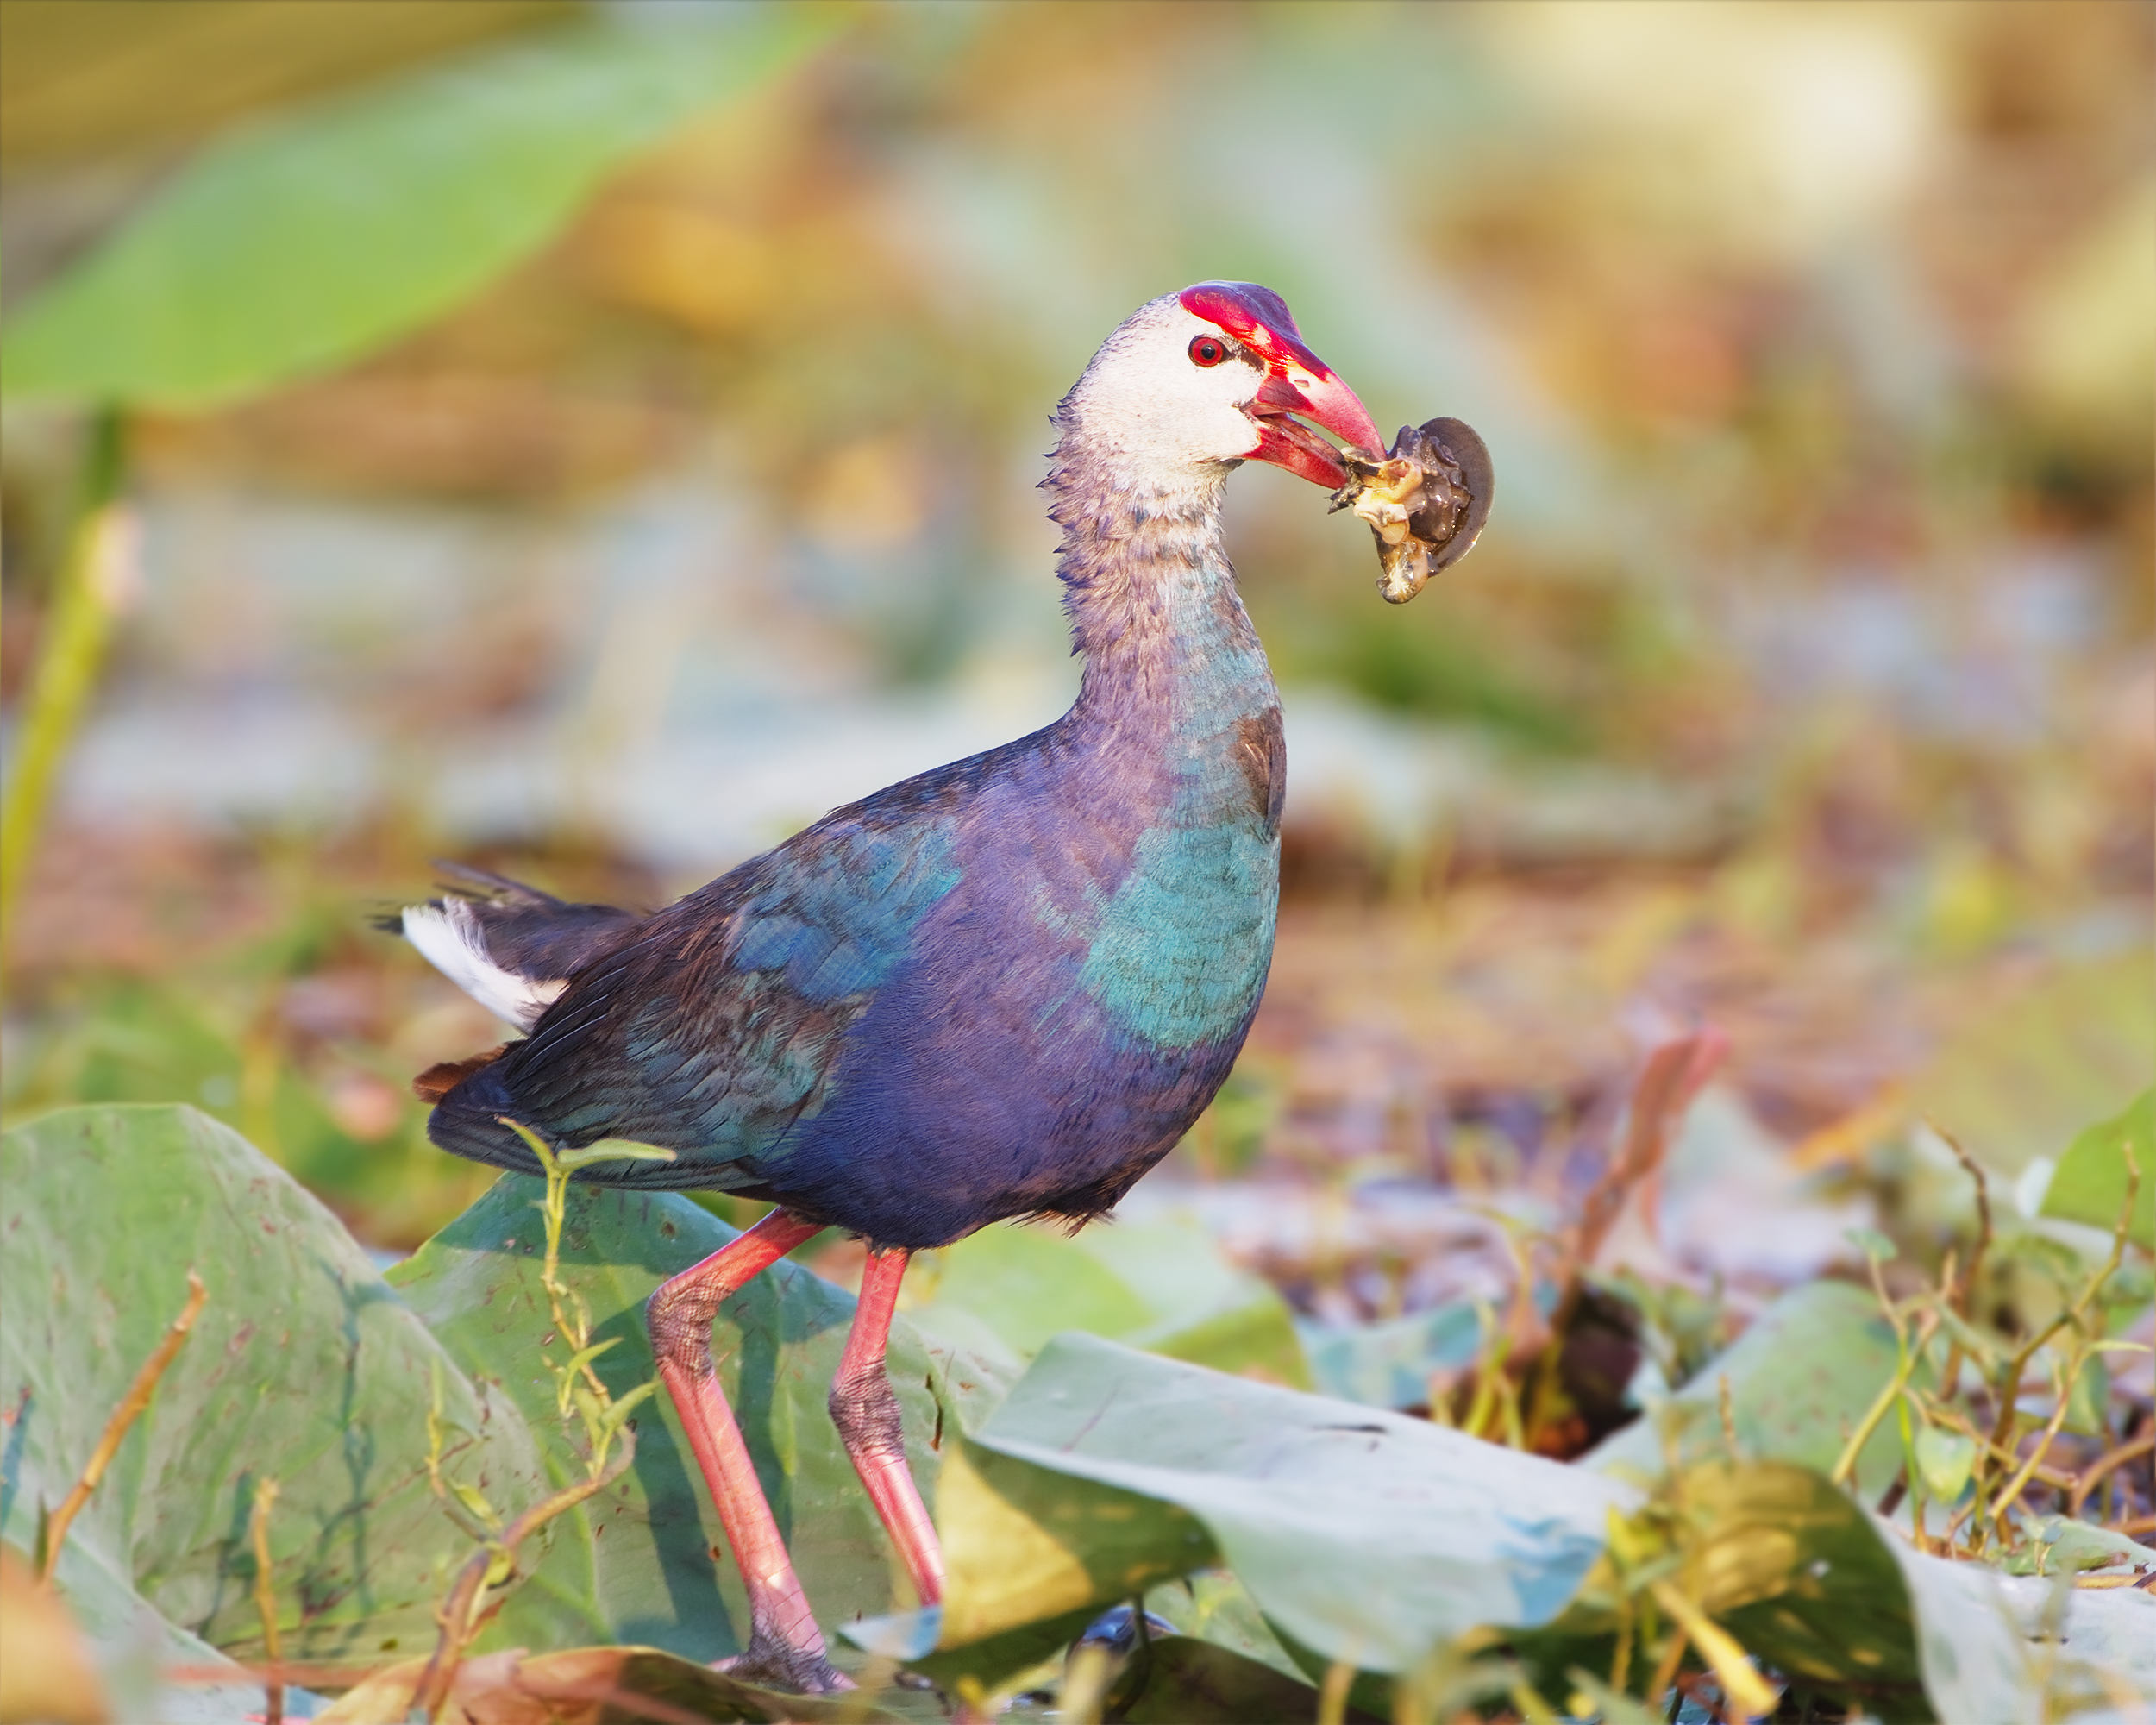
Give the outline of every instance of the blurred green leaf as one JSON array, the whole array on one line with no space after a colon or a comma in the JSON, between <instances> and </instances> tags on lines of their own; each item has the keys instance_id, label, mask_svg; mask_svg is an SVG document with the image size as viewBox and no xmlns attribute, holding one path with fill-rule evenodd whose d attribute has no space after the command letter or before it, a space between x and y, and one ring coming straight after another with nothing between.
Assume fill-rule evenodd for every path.
<instances>
[{"instance_id":1,"label":"blurred green leaf","mask_svg":"<svg viewBox=\"0 0 2156 1725\"><path fill-rule=\"evenodd\" d=\"M2109 1230L2115 1226L2126 1204L2128 1183L2128 1157L2129 1150L2140 1173L2129 1233L2144 1246L2156 1245L2156 1088L2145 1090L2116 1117L2088 1127L2073 1139L2053 1172L2039 1210L2041 1214Z\"/></svg>"},{"instance_id":2,"label":"blurred green leaf","mask_svg":"<svg viewBox=\"0 0 2156 1725\"><path fill-rule=\"evenodd\" d=\"M7 1240L8 1298L0 1312L0 1401L16 1410L0 1530L28 1549L41 1509L57 1506L183 1299L191 1264L204 1276L210 1302L68 1539L59 1574L68 1592L124 1610L117 1590L136 1590L168 1621L215 1647L254 1659L261 1653L246 1531L254 1480L267 1474L280 1483L270 1532L285 1658L362 1658L432 1645L434 1604L470 1548L429 1492L426 1475L427 1409L439 1367L447 1417L460 1433L451 1471L467 1483L483 1476L497 1501L533 1494L542 1477L532 1435L505 1398L474 1390L329 1212L231 1130L185 1106L98 1106L55 1111L0 1138L0 1231Z\"/></svg>"},{"instance_id":3,"label":"blurred green leaf","mask_svg":"<svg viewBox=\"0 0 2156 1725\"><path fill-rule=\"evenodd\" d=\"M1989 1166L2015 1175L2036 1156L2048 1156L2099 1113L2150 1085L2156 1041L2156 974L2147 954L2136 951L2059 969L1970 1019L1943 1046L1929 1068L1910 1085L1916 1111L1935 1120ZM2115 1208L2102 1226L2115 1221Z\"/></svg>"},{"instance_id":4,"label":"blurred green leaf","mask_svg":"<svg viewBox=\"0 0 2156 1725\"><path fill-rule=\"evenodd\" d=\"M1898 1255L1898 1248L1891 1239L1876 1229L1860 1226L1845 1230L1845 1237L1867 1257L1876 1262L1882 1263L1891 1260Z\"/></svg>"},{"instance_id":5,"label":"blurred green leaf","mask_svg":"<svg viewBox=\"0 0 2156 1725\"><path fill-rule=\"evenodd\" d=\"M530 1582L511 1594L481 1646L565 1647L595 1641L639 1641L705 1661L740 1651L746 1641L746 1599L725 1541L669 1398L657 1397L636 1411L636 1462L617 1483L556 1522ZM810 1600L824 1622L893 1610L894 1565L888 1542L832 1425L825 1404L855 1305L849 1295L789 1260L780 1261L720 1308L712 1344L719 1373ZM553 1327L540 1276L544 1248L541 1180L511 1175L390 1275L392 1282L467 1372L501 1391L537 1430L558 1431L554 1383L540 1364ZM562 1282L590 1307L594 1342L618 1342L592 1363L615 1397L624 1397L656 1375L642 1308L658 1283L724 1246L737 1232L680 1195L572 1185L561 1247ZM888 1357L914 1474L931 1504L956 1433L983 1417L1000 1385L977 1360L924 1339L903 1319L893 1326ZM544 1452L552 1477L565 1484L578 1463L564 1441L550 1440Z\"/></svg>"},{"instance_id":6,"label":"blurred green leaf","mask_svg":"<svg viewBox=\"0 0 2156 1725\"><path fill-rule=\"evenodd\" d=\"M1095 1226L1074 1237L1011 1223L987 1227L937 1253L927 1298L908 1314L925 1330L1021 1364L1062 1332L1075 1330L1111 1337L1153 1352L1304 1389L1311 1379L1290 1309L1270 1284L1229 1263L1210 1235L1194 1223L1163 1221Z\"/></svg>"},{"instance_id":7,"label":"blurred green leaf","mask_svg":"<svg viewBox=\"0 0 2156 1725\"><path fill-rule=\"evenodd\" d=\"M2033 1540L2008 1556L2002 1566L2010 1575L2069 1575L2090 1570L2129 1565L2144 1572L2156 1565L2156 1551L2121 1534L2063 1515L2043 1517L2035 1527Z\"/></svg>"},{"instance_id":8,"label":"blurred green leaf","mask_svg":"<svg viewBox=\"0 0 2156 1725\"><path fill-rule=\"evenodd\" d=\"M1477 724L1530 747L1557 752L1578 751L1589 739L1584 717L1528 681L1504 656L1455 618L1419 618L1415 628L1399 627L1395 618L1356 611L1332 620L1321 637L1326 645L1309 655L1313 674L1341 683L1382 708Z\"/></svg>"},{"instance_id":9,"label":"blurred green leaf","mask_svg":"<svg viewBox=\"0 0 2156 1725\"><path fill-rule=\"evenodd\" d=\"M1726 1454L1718 1412L1720 1381L1727 1379L1739 1455L1752 1459L1792 1462L1826 1473L1833 1468L1844 1442L1899 1364L1894 1335L1871 1293L1845 1283L1823 1282L1793 1289L1771 1304L1727 1351L1707 1364L1658 1410L1613 1434L1582 1459L1583 1465L1638 1477L1659 1476L1665 1465L1665 1428L1681 1459L1699 1460ZM1883 1421L1860 1453L1855 1477L1860 1492L1883 1490L1901 1465L1900 1438L1890 1421Z\"/></svg>"},{"instance_id":10,"label":"blurred green leaf","mask_svg":"<svg viewBox=\"0 0 2156 1725\"><path fill-rule=\"evenodd\" d=\"M1656 1490L1658 1510L1673 1513L1678 1532L1677 1585L1749 1653L1805 1687L1826 1690L1845 1703L1860 1697L1871 1715L1890 1722L1931 1719L1922 1689L1914 1609L1891 1545L1861 1506L1813 1470L1777 1463L1714 1459L1684 1467ZM1598 1566L1573 1604L1546 1629L1514 1639L1514 1648L1543 1686L1555 1689L1562 1674L1609 1667L1620 1592L1614 1571L1608 1563Z\"/></svg>"},{"instance_id":11,"label":"blurred green leaf","mask_svg":"<svg viewBox=\"0 0 2156 1725\"><path fill-rule=\"evenodd\" d=\"M1814 1470L1773 1462L1716 1461L1685 1470L1681 1499L1703 1531L1690 1556L1700 1580L1702 1609L1729 1629L1749 1652L1789 1675L1833 1684L1915 1685L1921 1679L1912 1607L1887 1540L1863 1508Z\"/></svg>"},{"instance_id":12,"label":"blurred green leaf","mask_svg":"<svg viewBox=\"0 0 2156 1725\"><path fill-rule=\"evenodd\" d=\"M1173 1625L1182 1634L1213 1643L1302 1681L1303 1670L1281 1642L1248 1590L1232 1572L1223 1570L1193 1573L1154 1589L1144 1596L1144 1608Z\"/></svg>"},{"instance_id":13,"label":"blurred green leaf","mask_svg":"<svg viewBox=\"0 0 2156 1725\"><path fill-rule=\"evenodd\" d=\"M2007 1578L1988 1566L1921 1555L1818 1471L1779 1463L1713 1460L1686 1467L1658 1494L1681 1515L1684 1584L1705 1611L1754 1656L1795 1681L1887 1722L1951 1721L1955 1725L2021 1725L2030 1719L2072 1716L2068 1697L2115 1697L2140 1680L2156 1650L2145 1628L2156 1616L2156 1601L2114 1607L2109 1592L2051 1592L2049 1584ZM1577 1603L1545 1632L1514 1639L1520 1657L1546 1677L1574 1665L1606 1669L1614 1624L1613 1578L1606 1565L1591 1576ZM2069 1523L2080 1550L2096 1530Z\"/></svg>"},{"instance_id":14,"label":"blurred green leaf","mask_svg":"<svg viewBox=\"0 0 2156 1725\"><path fill-rule=\"evenodd\" d=\"M952 1646L1033 1618L1127 1596L1156 1577L1207 1565L1218 1550L1270 1621L1318 1653L1382 1672L1405 1669L1434 1641L1486 1623L1532 1626L1559 1612L1601 1549L1606 1513L1628 1496L1615 1482L1377 1409L1316 1397L1156 1358L1095 1338L1069 1333L1052 1342L967 1449L963 1491L949 1470L941 1527L950 1568L943 1639Z\"/></svg>"},{"instance_id":15,"label":"blurred green leaf","mask_svg":"<svg viewBox=\"0 0 2156 1725\"><path fill-rule=\"evenodd\" d=\"M1936 1502L1950 1506L1958 1502L1971 1477L1977 1451L1974 1440L1961 1433L1935 1427L1926 1427L1916 1433L1915 1446L1916 1459L1926 1492Z\"/></svg>"},{"instance_id":16,"label":"blurred green leaf","mask_svg":"<svg viewBox=\"0 0 2156 1725\"><path fill-rule=\"evenodd\" d=\"M1139 1656L1146 1663L1137 1696L1119 1708L1118 1716L1131 1725L1306 1725L1318 1717L1319 1690L1312 1685L1212 1641L1178 1635L1161 1637Z\"/></svg>"},{"instance_id":17,"label":"blurred green leaf","mask_svg":"<svg viewBox=\"0 0 2156 1725\"><path fill-rule=\"evenodd\" d=\"M1569 1675L1576 1693L1570 1701L1570 1710L1583 1716L1590 1716L1596 1725L1664 1725L1664 1716L1657 1710L1614 1690L1596 1676L1583 1668L1575 1668Z\"/></svg>"},{"instance_id":18,"label":"blurred green leaf","mask_svg":"<svg viewBox=\"0 0 2156 1725\"><path fill-rule=\"evenodd\" d=\"M350 361L453 305L547 242L608 171L698 114L746 92L798 60L832 30L837 14L807 7L730 9L724 23L642 28L581 26L248 127L205 148L135 220L15 317L0 347L0 387L12 394L95 398L170 407L202 407Z\"/></svg>"}]
</instances>

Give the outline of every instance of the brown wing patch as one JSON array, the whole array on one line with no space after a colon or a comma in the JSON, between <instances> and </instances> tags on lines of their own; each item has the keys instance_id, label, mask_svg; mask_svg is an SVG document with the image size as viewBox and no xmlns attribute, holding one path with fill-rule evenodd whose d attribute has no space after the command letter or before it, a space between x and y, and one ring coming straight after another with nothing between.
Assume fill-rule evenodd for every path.
<instances>
[{"instance_id":1,"label":"brown wing patch","mask_svg":"<svg viewBox=\"0 0 2156 1725\"><path fill-rule=\"evenodd\" d=\"M459 1082L499 1058L511 1044L505 1043L488 1051L461 1061L437 1063L413 1078L412 1089L419 1099L431 1105L440 1102Z\"/></svg>"},{"instance_id":2,"label":"brown wing patch","mask_svg":"<svg viewBox=\"0 0 2156 1725\"><path fill-rule=\"evenodd\" d=\"M1275 706L1237 721L1237 760L1250 788L1254 809L1264 820L1269 829L1278 829L1286 790L1284 737L1280 711Z\"/></svg>"}]
</instances>

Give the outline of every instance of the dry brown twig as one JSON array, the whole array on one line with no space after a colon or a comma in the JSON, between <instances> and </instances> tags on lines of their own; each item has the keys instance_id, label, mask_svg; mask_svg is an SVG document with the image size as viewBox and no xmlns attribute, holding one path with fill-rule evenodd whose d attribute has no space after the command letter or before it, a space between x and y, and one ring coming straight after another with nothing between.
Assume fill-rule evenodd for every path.
<instances>
[{"instance_id":1,"label":"dry brown twig","mask_svg":"<svg viewBox=\"0 0 2156 1725\"><path fill-rule=\"evenodd\" d=\"M1994 1239L1994 1222L1990 1203L1987 1176L1957 1138L1927 1116L1924 1125L1948 1146L1974 1184L1979 1230L1966 1266L1956 1279L1951 1258L1942 1270L1942 1283L1955 1315L1967 1321L1983 1264ZM1950 1342L1946 1362L1939 1381L1942 1393L1952 1395L1959 1377L1964 1353L1959 1336Z\"/></svg>"},{"instance_id":2,"label":"dry brown twig","mask_svg":"<svg viewBox=\"0 0 2156 1725\"><path fill-rule=\"evenodd\" d=\"M1584 1199L1578 1220L1566 1239L1568 1265L1558 1312L1577 1302L1583 1274L1598 1256L1627 1200L1636 1189L1651 1199L1678 1122L1728 1051L1728 1038L1709 1026L1690 1034L1661 1044L1651 1052L1633 1089L1625 1142ZM1562 1326L1553 1315L1552 1327L1561 1331Z\"/></svg>"},{"instance_id":3,"label":"dry brown twig","mask_svg":"<svg viewBox=\"0 0 2156 1725\"><path fill-rule=\"evenodd\" d=\"M598 1476L588 1476L526 1509L506 1525L497 1540L481 1548L464 1565L436 1616L442 1633L412 1697L412 1709L430 1722L437 1718L448 1700L465 1647L489 1615L486 1592L513 1572L514 1555L525 1539L540 1527L613 1483L634 1460L634 1442L624 1444L609 1467Z\"/></svg>"},{"instance_id":4,"label":"dry brown twig","mask_svg":"<svg viewBox=\"0 0 2156 1725\"><path fill-rule=\"evenodd\" d=\"M1556 1301L1546 1320L1536 1312L1531 1281L1524 1264L1508 1320L1505 1358L1521 1363L1526 1391L1518 1398L1526 1408L1522 1446L1532 1447L1557 1396L1559 1356L1584 1294L1585 1277L1633 1194L1640 1195L1651 1231L1660 1171L1683 1114L1729 1051L1728 1038L1710 1026L1660 1044L1651 1052L1633 1088L1625 1138L1582 1202L1577 1220L1559 1237Z\"/></svg>"},{"instance_id":5,"label":"dry brown twig","mask_svg":"<svg viewBox=\"0 0 2156 1725\"><path fill-rule=\"evenodd\" d=\"M91 1496L135 1421L147 1408L162 1377L185 1341L207 1299L206 1288L191 1267L187 1273L189 1296L182 1310L141 1369L108 1422L77 1481L46 1525L39 1571L41 1583L50 1584L70 1525Z\"/></svg>"},{"instance_id":6,"label":"dry brown twig","mask_svg":"<svg viewBox=\"0 0 2156 1725\"><path fill-rule=\"evenodd\" d=\"M2156 1450L2156 1429L2119 1446L2096 1458L2088 1466L2068 1477L2069 1515L2079 1520L2090 1494L2114 1469L2132 1459Z\"/></svg>"}]
</instances>

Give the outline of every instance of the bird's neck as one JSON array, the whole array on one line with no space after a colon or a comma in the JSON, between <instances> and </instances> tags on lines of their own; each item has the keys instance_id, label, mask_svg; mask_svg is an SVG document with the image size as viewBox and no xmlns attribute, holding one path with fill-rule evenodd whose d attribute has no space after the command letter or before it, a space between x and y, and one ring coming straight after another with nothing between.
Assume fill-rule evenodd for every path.
<instances>
[{"instance_id":1,"label":"bird's neck","mask_svg":"<svg viewBox=\"0 0 2156 1725\"><path fill-rule=\"evenodd\" d=\"M1240 600L1225 549L1220 510L1225 474L1196 483L1165 484L1072 452L1068 436L1043 487L1051 494L1050 517L1064 530L1057 562L1076 650L1085 660L1081 693L1069 719L1082 730L1142 744L1152 738L1194 744L1233 731L1238 722L1276 707L1277 693L1260 643Z\"/></svg>"}]
</instances>

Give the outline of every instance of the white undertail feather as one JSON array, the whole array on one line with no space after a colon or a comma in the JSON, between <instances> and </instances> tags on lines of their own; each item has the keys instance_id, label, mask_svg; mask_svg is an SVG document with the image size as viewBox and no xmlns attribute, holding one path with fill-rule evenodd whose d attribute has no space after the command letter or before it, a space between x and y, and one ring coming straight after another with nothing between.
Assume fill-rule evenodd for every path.
<instances>
[{"instance_id":1,"label":"white undertail feather","mask_svg":"<svg viewBox=\"0 0 2156 1725\"><path fill-rule=\"evenodd\" d=\"M502 969L488 956L484 932L473 906L467 900L452 898L442 901L406 907L402 913L404 936L442 974L495 1016L526 1033L567 986L567 979L532 980Z\"/></svg>"}]
</instances>

